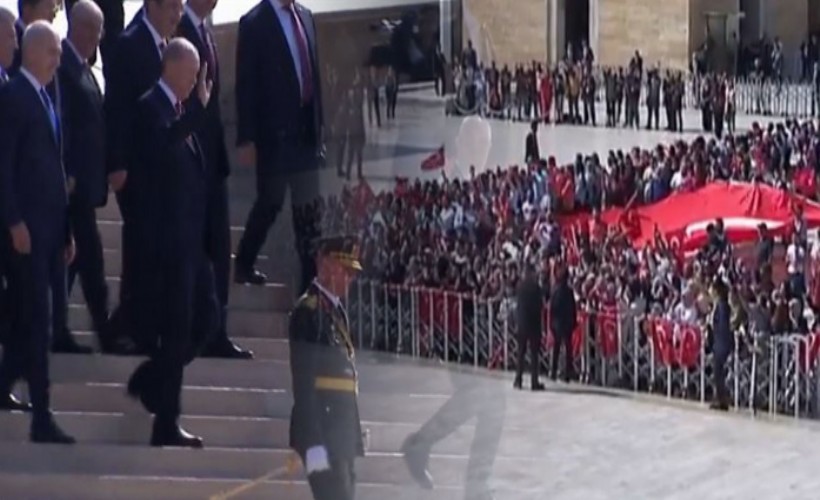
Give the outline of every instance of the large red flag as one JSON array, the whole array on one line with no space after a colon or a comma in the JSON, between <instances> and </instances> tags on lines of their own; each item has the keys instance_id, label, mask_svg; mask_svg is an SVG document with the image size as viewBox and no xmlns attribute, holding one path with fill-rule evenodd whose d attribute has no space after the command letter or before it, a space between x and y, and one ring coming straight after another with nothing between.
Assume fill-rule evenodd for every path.
<instances>
[{"instance_id":1,"label":"large red flag","mask_svg":"<svg viewBox=\"0 0 820 500\"><path fill-rule=\"evenodd\" d=\"M445 148L443 144L439 149L424 160L421 164L421 171L430 171L439 169L444 167L446 161L445 156Z\"/></svg>"}]
</instances>

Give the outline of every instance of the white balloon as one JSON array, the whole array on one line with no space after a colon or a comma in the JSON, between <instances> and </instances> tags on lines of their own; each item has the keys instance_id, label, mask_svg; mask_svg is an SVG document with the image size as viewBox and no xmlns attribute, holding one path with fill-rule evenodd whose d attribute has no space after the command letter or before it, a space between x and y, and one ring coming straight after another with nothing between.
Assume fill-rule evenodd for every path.
<instances>
[{"instance_id":1,"label":"white balloon","mask_svg":"<svg viewBox=\"0 0 820 500\"><path fill-rule=\"evenodd\" d=\"M492 137L490 123L478 116L468 116L462 122L457 139L457 165L450 166L456 171L447 173L453 177L458 175L469 176L470 168L474 166L477 176L485 170L489 154Z\"/></svg>"}]
</instances>

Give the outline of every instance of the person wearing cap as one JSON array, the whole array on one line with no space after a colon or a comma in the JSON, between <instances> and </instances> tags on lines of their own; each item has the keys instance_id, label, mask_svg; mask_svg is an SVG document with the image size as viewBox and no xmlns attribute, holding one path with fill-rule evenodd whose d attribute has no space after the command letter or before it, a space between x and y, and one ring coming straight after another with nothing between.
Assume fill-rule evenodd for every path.
<instances>
[{"instance_id":1,"label":"person wearing cap","mask_svg":"<svg viewBox=\"0 0 820 500\"><path fill-rule=\"evenodd\" d=\"M350 500L354 499L355 481L354 463L356 458L364 455L364 442L357 401L357 376L347 314L341 299L355 275L362 269L358 261L356 239L347 235L317 240L316 245L316 258L317 276L298 300L289 318L290 362L292 375L294 404L291 416L290 445L302 459L312 492L316 500Z\"/></svg>"}]
</instances>

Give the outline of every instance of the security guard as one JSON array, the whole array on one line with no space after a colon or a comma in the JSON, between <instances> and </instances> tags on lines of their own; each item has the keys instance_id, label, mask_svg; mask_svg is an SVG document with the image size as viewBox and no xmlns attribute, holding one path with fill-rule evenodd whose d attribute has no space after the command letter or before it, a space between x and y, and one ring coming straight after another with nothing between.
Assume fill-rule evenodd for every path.
<instances>
[{"instance_id":1,"label":"security guard","mask_svg":"<svg viewBox=\"0 0 820 500\"><path fill-rule=\"evenodd\" d=\"M361 268L356 256L356 239L346 236L316 240L317 276L297 303L290 317L289 333L294 402L291 418L290 445L301 457L315 500L350 500L354 499L355 481L354 462L356 457L364 456L364 443L357 402L357 376L346 310L339 297L344 295L351 280Z\"/></svg>"}]
</instances>

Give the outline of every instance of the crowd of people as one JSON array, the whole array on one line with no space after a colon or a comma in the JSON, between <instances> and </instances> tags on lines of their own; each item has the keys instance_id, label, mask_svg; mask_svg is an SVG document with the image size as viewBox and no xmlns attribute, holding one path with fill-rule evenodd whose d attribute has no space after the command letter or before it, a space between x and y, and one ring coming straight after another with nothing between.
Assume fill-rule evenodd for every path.
<instances>
[{"instance_id":1,"label":"crowd of people","mask_svg":"<svg viewBox=\"0 0 820 500\"><path fill-rule=\"evenodd\" d=\"M813 275L820 248L810 245L805 222L796 210L792 233L776 242L766 227L761 228L758 242L736 249L729 243L720 219L710 228L708 243L694 256L685 257L659 234L654 244L642 249L633 248L627 224L604 224L599 212L606 207L630 207L657 202L672 194L696 189L715 179L765 183L817 199L815 180L820 131L814 122L785 121L734 135L661 145L651 150L612 151L602 163L597 154L579 155L573 164L559 165L551 158L526 165L471 174L469 180L443 178L439 181L401 181L393 191L371 196L363 184L324 206L329 214L348 214L328 219L326 223L365 233L362 255L365 277L380 282L458 292L488 300L512 300L525 266L533 263L544 272L546 283L552 279L550 270L557 265L569 267L570 281L582 307L596 310L617 304L637 314L653 313L680 322L706 324L712 311L714 283L726 283L733 329L759 333L806 333L814 328L814 313L820 305L820 289ZM580 211L591 214L583 223L567 225Z\"/></svg>"}]
</instances>

